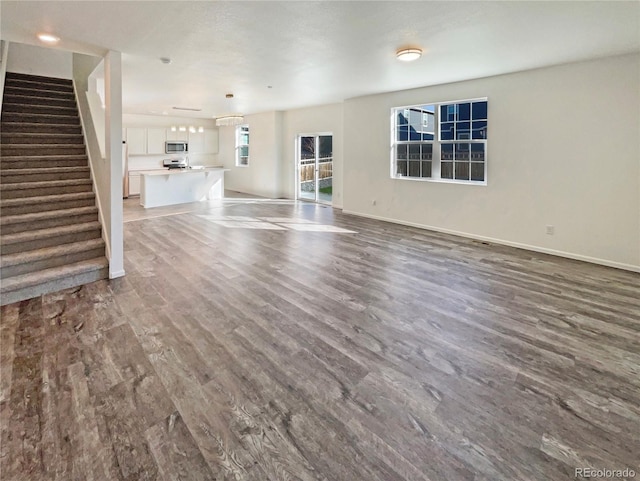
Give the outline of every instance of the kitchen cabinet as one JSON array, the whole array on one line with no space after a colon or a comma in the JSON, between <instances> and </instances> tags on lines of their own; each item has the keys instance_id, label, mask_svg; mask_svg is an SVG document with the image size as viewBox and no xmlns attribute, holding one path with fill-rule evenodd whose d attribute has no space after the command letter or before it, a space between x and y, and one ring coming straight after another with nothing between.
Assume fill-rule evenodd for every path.
<instances>
[{"instance_id":1,"label":"kitchen cabinet","mask_svg":"<svg viewBox=\"0 0 640 481\"><path fill-rule=\"evenodd\" d=\"M204 129L204 153L209 153L211 154L218 153L218 129Z\"/></svg>"},{"instance_id":2,"label":"kitchen cabinet","mask_svg":"<svg viewBox=\"0 0 640 481\"><path fill-rule=\"evenodd\" d=\"M142 155L146 154L147 144L147 129L143 128L131 127L133 128L127 128L127 134L126 138L128 147L128 155Z\"/></svg>"},{"instance_id":3,"label":"kitchen cabinet","mask_svg":"<svg viewBox=\"0 0 640 481\"><path fill-rule=\"evenodd\" d=\"M150 155L165 154L166 128L147 128L147 144L146 153Z\"/></svg>"},{"instance_id":4,"label":"kitchen cabinet","mask_svg":"<svg viewBox=\"0 0 640 481\"><path fill-rule=\"evenodd\" d=\"M129 173L129 196L140 195L140 173L131 171Z\"/></svg>"},{"instance_id":5,"label":"kitchen cabinet","mask_svg":"<svg viewBox=\"0 0 640 481\"><path fill-rule=\"evenodd\" d=\"M194 154L205 153L204 146L204 133L196 132L190 132L188 138L189 145L188 146L190 154Z\"/></svg>"},{"instance_id":6,"label":"kitchen cabinet","mask_svg":"<svg viewBox=\"0 0 640 481\"><path fill-rule=\"evenodd\" d=\"M184 132L183 132L178 129L175 130L177 131L173 131L169 128L170 129L166 129L166 140L171 141L188 141L189 132L185 130Z\"/></svg>"}]
</instances>

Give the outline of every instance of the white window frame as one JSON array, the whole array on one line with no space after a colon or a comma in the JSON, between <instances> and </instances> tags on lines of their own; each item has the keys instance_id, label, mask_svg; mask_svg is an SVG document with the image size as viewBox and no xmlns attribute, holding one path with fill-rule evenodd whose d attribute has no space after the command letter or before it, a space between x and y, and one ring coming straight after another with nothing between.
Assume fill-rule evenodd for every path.
<instances>
[{"instance_id":1,"label":"white window frame","mask_svg":"<svg viewBox=\"0 0 640 481\"><path fill-rule=\"evenodd\" d=\"M243 164L241 154L241 148L246 146L249 152L250 146L250 130L248 124L244 124L236 126L236 135L235 158L235 163L236 167L249 167L249 163L250 155L246 156L246 162ZM241 143L241 139L244 132L245 133L243 129L246 129L246 133L249 139L248 144Z\"/></svg>"},{"instance_id":2,"label":"white window frame","mask_svg":"<svg viewBox=\"0 0 640 481\"><path fill-rule=\"evenodd\" d=\"M486 101L488 110L488 97L436 102L427 102L406 106L395 107L391 109L390 120L391 139L390 154L390 177L395 180L403 180L429 182L436 182L487 186L488 139L442 140L440 137L441 129L440 107L448 105ZM484 144L484 172L483 181L441 178L441 145L452 143L477 143ZM402 111L407 112L412 109L420 108L427 105L433 105L435 119L434 124L434 139L419 141L402 141L398 140L397 112ZM432 144L431 177L425 177L405 176L397 174L396 157L397 145ZM468 167L471 168L471 156Z\"/></svg>"}]
</instances>

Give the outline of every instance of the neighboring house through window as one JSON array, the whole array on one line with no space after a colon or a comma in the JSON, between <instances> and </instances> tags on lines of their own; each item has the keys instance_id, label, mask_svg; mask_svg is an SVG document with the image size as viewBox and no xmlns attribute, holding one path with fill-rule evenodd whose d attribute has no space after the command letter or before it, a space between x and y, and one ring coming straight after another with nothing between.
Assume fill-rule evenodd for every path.
<instances>
[{"instance_id":1,"label":"neighboring house through window","mask_svg":"<svg viewBox=\"0 0 640 481\"><path fill-rule=\"evenodd\" d=\"M394 126L392 136L393 152L392 157L392 178L453 181L473 183L486 183L487 120L487 98L463 101L436 103L397 108L392 110Z\"/></svg>"},{"instance_id":2,"label":"neighboring house through window","mask_svg":"<svg viewBox=\"0 0 640 481\"><path fill-rule=\"evenodd\" d=\"M249 125L243 125L236 128L236 166L249 166Z\"/></svg>"}]
</instances>

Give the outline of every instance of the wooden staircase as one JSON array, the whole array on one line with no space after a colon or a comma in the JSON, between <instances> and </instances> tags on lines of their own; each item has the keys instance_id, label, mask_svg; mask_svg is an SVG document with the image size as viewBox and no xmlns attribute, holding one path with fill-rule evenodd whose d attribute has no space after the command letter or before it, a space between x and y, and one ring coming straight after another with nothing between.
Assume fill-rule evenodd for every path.
<instances>
[{"instance_id":1,"label":"wooden staircase","mask_svg":"<svg viewBox=\"0 0 640 481\"><path fill-rule=\"evenodd\" d=\"M84 141L71 80L7 73L1 114L0 135L0 303L3 305L108 277L108 264L101 232Z\"/></svg>"}]
</instances>

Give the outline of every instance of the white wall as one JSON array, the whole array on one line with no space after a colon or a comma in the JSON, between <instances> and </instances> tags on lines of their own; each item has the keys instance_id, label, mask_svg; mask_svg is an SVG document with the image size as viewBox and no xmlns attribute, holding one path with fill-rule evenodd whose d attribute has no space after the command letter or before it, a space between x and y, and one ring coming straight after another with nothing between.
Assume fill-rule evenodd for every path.
<instances>
[{"instance_id":1,"label":"white wall","mask_svg":"<svg viewBox=\"0 0 640 481\"><path fill-rule=\"evenodd\" d=\"M10 46L7 65L7 71L11 72L69 79L73 79L72 57L72 53L66 51L23 44L12 42Z\"/></svg>"},{"instance_id":2,"label":"white wall","mask_svg":"<svg viewBox=\"0 0 640 481\"><path fill-rule=\"evenodd\" d=\"M282 158L282 149L281 145L283 113L273 111L264 113L245 116L245 124L249 125L250 132L249 165L245 167L236 167L235 162L235 127L220 127L219 134L219 143L220 147L218 160L226 168L230 169L225 175L225 188L231 190L267 197L277 198L282 196L281 178Z\"/></svg>"},{"instance_id":3,"label":"white wall","mask_svg":"<svg viewBox=\"0 0 640 481\"><path fill-rule=\"evenodd\" d=\"M296 182L295 172L296 162L295 142L297 135L302 134L325 132L333 134L333 206L342 208L343 136L343 103L308 108L291 110L284 112L283 120L281 182L284 197L295 198Z\"/></svg>"},{"instance_id":4,"label":"white wall","mask_svg":"<svg viewBox=\"0 0 640 481\"><path fill-rule=\"evenodd\" d=\"M349 212L442 230L631 269L640 270L640 64L640 55L633 54L457 83L350 99L344 103L344 210ZM398 106L488 96L489 103L488 186L398 180L390 179L390 109ZM546 235L545 225L555 225L555 236Z\"/></svg>"}]
</instances>

